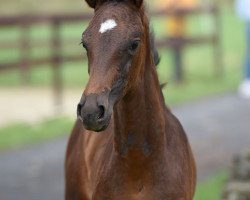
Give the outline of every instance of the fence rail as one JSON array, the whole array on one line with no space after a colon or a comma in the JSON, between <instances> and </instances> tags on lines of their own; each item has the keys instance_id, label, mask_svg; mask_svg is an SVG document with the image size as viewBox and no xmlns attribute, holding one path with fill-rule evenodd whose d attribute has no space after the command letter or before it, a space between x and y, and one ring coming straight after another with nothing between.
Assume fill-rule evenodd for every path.
<instances>
[{"instance_id":1,"label":"fence rail","mask_svg":"<svg viewBox=\"0 0 250 200\"><path fill-rule=\"evenodd\" d=\"M64 42L60 34L60 27L66 23L87 22L92 16L92 14L86 13L87 14L57 15L35 16L31 15L15 16L8 17L6 16L0 16L0 29L4 27L19 27L21 30L21 35L18 42L4 41L0 39L0 50L7 49L19 49L21 54L19 61L10 62L0 62L0 71L14 69L20 69L23 75L24 82L28 82L27 72L30 68L45 64L50 64L54 72L53 85L55 96L55 104L61 104L62 90L61 64L66 61L80 61L84 57L80 55L74 55L70 56L61 54L62 46ZM210 14L212 16L216 30L208 36L182 37L167 37L156 40L156 43L159 48L170 48L177 56L177 60L175 68L175 79L179 81L183 78L182 69L183 67L181 61L181 49L187 45L204 44L209 44L213 45L214 51L214 56L216 73L219 77L222 73L220 38L219 36L220 30L219 15L219 11L216 5L213 5L208 7L199 7L187 10L163 10L150 12L150 15L154 17L164 17L170 15L198 15L204 13ZM32 25L43 24L49 24L52 32L51 37L49 42L45 43L41 41L30 42L30 36L29 29ZM48 43L52 53L49 57L43 58L30 58L29 53L31 49L35 47L48 45Z\"/></svg>"}]
</instances>

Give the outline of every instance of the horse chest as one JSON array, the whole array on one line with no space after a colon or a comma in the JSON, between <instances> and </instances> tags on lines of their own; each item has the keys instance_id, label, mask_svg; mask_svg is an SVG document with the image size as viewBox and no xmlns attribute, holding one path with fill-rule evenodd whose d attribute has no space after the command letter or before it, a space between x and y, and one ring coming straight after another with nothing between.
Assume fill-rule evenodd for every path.
<instances>
[{"instance_id":1,"label":"horse chest","mask_svg":"<svg viewBox=\"0 0 250 200\"><path fill-rule=\"evenodd\" d=\"M176 190L176 193L171 193L173 192L168 193L167 190L168 190L166 186L166 188L162 188L155 186L153 187L144 187L140 189L142 190L137 190L138 188L136 187L132 189L126 189L119 191L121 192L116 192L108 194L104 191L96 191L95 195L94 196L91 200L187 200L187 198L184 198L184 194L178 193Z\"/></svg>"},{"instance_id":2,"label":"horse chest","mask_svg":"<svg viewBox=\"0 0 250 200\"><path fill-rule=\"evenodd\" d=\"M185 194L177 188L172 186L178 184L169 183L166 177L165 179L163 176L156 180L157 179L152 180L152 177L145 177L144 179L134 180L129 179L125 178L129 175L124 174L124 176L118 175L114 172L112 177L105 178L101 178L101 180L93 192L93 196L92 200L182 200L186 198L181 199ZM150 171L149 174L154 172Z\"/></svg>"}]
</instances>

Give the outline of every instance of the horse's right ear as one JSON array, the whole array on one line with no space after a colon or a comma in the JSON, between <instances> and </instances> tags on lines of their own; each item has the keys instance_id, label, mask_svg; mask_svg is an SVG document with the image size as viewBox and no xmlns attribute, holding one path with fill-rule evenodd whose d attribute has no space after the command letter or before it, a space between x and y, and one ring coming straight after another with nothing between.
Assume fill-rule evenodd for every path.
<instances>
[{"instance_id":1,"label":"horse's right ear","mask_svg":"<svg viewBox=\"0 0 250 200\"><path fill-rule=\"evenodd\" d=\"M91 8L95 8L98 0L85 0L87 3Z\"/></svg>"},{"instance_id":2,"label":"horse's right ear","mask_svg":"<svg viewBox=\"0 0 250 200\"><path fill-rule=\"evenodd\" d=\"M140 8L143 2L143 0L133 0L133 3L139 8Z\"/></svg>"}]
</instances>

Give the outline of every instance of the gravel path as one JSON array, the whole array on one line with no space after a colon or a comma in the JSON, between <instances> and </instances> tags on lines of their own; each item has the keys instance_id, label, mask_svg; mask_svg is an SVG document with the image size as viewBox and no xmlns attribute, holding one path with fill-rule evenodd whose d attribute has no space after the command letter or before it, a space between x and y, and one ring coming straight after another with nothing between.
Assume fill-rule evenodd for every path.
<instances>
[{"instance_id":1,"label":"gravel path","mask_svg":"<svg viewBox=\"0 0 250 200\"><path fill-rule=\"evenodd\" d=\"M209 99L178 107L172 110L179 118L187 133L194 152L198 168L199 181L230 165L230 160L234 154L250 146L250 101L241 99L233 94L229 94L223 96ZM63 172L63 164L66 142L67 138L62 138L47 144L43 144L36 146L10 152L6 152L0 153L0 200L42 200L46 199L51 200L62 200L64 183Z\"/></svg>"},{"instance_id":2,"label":"gravel path","mask_svg":"<svg viewBox=\"0 0 250 200\"><path fill-rule=\"evenodd\" d=\"M231 94L214 98L182 106L173 110L180 120L188 135L197 163L199 180L201 180L212 174L216 171L221 170L230 165L232 158L232 156L250 147L250 100L241 99L235 95Z\"/></svg>"},{"instance_id":3,"label":"gravel path","mask_svg":"<svg viewBox=\"0 0 250 200\"><path fill-rule=\"evenodd\" d=\"M0 126L3 126L9 123L18 122L32 122L41 121L43 118L47 118L55 115L56 109L54 100L53 91L49 89L45 88L39 88L39 89L27 87L22 87L18 88L0 88L0 95L1 93L0 102ZM81 89L70 89L72 90L64 89L62 98L63 106L60 110L60 114L64 114L76 117L75 116L76 110L76 106L81 96Z\"/></svg>"}]
</instances>

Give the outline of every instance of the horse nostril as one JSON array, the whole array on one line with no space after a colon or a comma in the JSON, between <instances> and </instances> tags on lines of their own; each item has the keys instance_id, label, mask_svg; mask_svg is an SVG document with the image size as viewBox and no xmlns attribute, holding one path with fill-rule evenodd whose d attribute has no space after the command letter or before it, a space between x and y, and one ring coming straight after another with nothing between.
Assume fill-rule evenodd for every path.
<instances>
[{"instance_id":1,"label":"horse nostril","mask_svg":"<svg viewBox=\"0 0 250 200\"><path fill-rule=\"evenodd\" d=\"M98 106L99 110L99 114L98 119L102 119L103 118L105 113L105 110L104 106Z\"/></svg>"},{"instance_id":2,"label":"horse nostril","mask_svg":"<svg viewBox=\"0 0 250 200\"><path fill-rule=\"evenodd\" d=\"M79 103L77 106L77 117L80 117L81 119L81 113L82 107L83 105Z\"/></svg>"}]
</instances>

